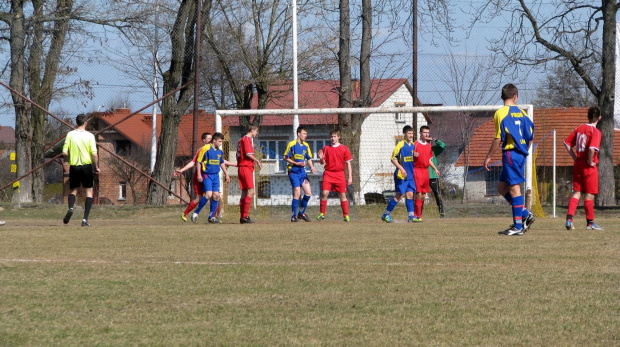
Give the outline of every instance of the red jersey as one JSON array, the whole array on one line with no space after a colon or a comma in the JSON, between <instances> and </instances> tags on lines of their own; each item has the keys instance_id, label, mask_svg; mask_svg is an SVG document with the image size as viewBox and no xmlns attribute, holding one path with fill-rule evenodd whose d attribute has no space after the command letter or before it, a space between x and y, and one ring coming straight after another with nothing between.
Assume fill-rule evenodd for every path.
<instances>
[{"instance_id":1,"label":"red jersey","mask_svg":"<svg viewBox=\"0 0 620 347\"><path fill-rule=\"evenodd\" d=\"M202 146L196 153L193 159L191 160L195 163L199 162L198 161L198 156L202 148ZM197 170L194 170L194 171L193 177L195 178L196 177L198 173Z\"/></svg>"},{"instance_id":2,"label":"red jersey","mask_svg":"<svg viewBox=\"0 0 620 347\"><path fill-rule=\"evenodd\" d=\"M252 142L252 138L250 136L244 135L238 142L236 155L237 163L238 167L254 167L254 161L246 156L249 154L254 154L254 151Z\"/></svg>"},{"instance_id":3,"label":"red jersey","mask_svg":"<svg viewBox=\"0 0 620 347\"><path fill-rule=\"evenodd\" d=\"M324 160L325 164L324 167L325 171L344 171L344 163L353 159L349 150L345 145L339 144L335 146L331 145L326 146L323 148Z\"/></svg>"},{"instance_id":4,"label":"red jersey","mask_svg":"<svg viewBox=\"0 0 620 347\"><path fill-rule=\"evenodd\" d=\"M575 147L576 149L577 160L579 160L587 163L590 149L595 149L595 153L593 159L593 163L598 163L598 153L600 146L602 135L601 131L591 124L586 123L577 128L565 139L564 143L572 148Z\"/></svg>"},{"instance_id":5,"label":"red jersey","mask_svg":"<svg viewBox=\"0 0 620 347\"><path fill-rule=\"evenodd\" d=\"M415 152L419 153L420 156L414 157L414 168L428 168L430 164L429 163L433 156L432 147L430 142L423 143L418 140L416 140L414 144L415 148Z\"/></svg>"}]
</instances>

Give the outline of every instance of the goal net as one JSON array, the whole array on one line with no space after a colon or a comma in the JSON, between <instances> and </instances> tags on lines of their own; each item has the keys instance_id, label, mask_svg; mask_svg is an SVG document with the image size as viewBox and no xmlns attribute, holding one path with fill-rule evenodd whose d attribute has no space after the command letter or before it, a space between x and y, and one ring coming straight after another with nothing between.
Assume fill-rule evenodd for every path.
<instances>
[{"instance_id":1,"label":"goal net","mask_svg":"<svg viewBox=\"0 0 620 347\"><path fill-rule=\"evenodd\" d=\"M240 117L245 116L253 117L263 116L259 135L253 142L256 156L262 161L262 170L255 170L255 187L254 212L258 217L287 218L291 212L292 191L283 154L288 143L296 138L296 128L302 125L308 132L307 142L311 150L316 174L310 173L310 167L306 166L312 190L312 196L309 202L308 215L314 218L319 212L318 208L323 169L318 160L318 151L331 143L328 132L338 128L338 115L345 114L364 118L358 140L354 138L341 129L341 143L349 147L353 157L352 167L353 185L349 187L347 193L352 219L360 213L360 206L373 205L384 207L386 202L394 193L393 173L395 168L390 160L395 144L402 139L402 130L405 125L416 125L415 138L419 137L419 128L424 125L430 126L431 136L445 144L444 152L438 157L443 205L469 203L502 203L503 198L497 194L496 188L501 166L501 154L499 150L494 157L492 171L487 171L482 167L484 158L480 158L480 153L487 154L494 133L486 133L484 129L493 123L492 115L501 105L485 106L446 106L359 108L239 110L216 110L216 131L225 133L228 145L225 150L229 160L234 162L237 142L247 131L241 126ZM225 208L231 219L237 212L241 192L237 182L237 170L232 166L229 170L231 183L222 182ZM328 202L328 218L341 218L340 201L337 195L331 193ZM531 154L527 161L523 193L530 189L537 195L537 188L533 185L532 160ZM429 192L425 212L437 211L433 194ZM533 105L521 105L529 117L533 119ZM485 140L474 144L478 137Z\"/></svg>"}]
</instances>

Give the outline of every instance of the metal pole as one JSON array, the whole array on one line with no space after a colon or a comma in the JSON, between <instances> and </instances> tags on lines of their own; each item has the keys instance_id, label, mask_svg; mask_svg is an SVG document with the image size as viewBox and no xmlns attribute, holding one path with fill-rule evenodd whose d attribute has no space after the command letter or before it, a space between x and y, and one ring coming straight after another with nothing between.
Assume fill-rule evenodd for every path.
<instances>
[{"instance_id":1,"label":"metal pole","mask_svg":"<svg viewBox=\"0 0 620 347\"><path fill-rule=\"evenodd\" d=\"M553 218L556 218L556 192L557 194L556 187L556 164L557 166L556 159L556 129L554 129L553 132L553 170L552 168L553 174L553 181L552 185L553 193L553 203L552 201L553 210L552 212Z\"/></svg>"},{"instance_id":2,"label":"metal pole","mask_svg":"<svg viewBox=\"0 0 620 347\"><path fill-rule=\"evenodd\" d=\"M198 131L197 127L199 99L199 92L200 56L200 48L202 25L201 27L202 15L202 0L196 0L197 3L196 8L197 13L196 18L195 48L194 55L194 82L195 80L194 89L194 100L193 121L192 144L192 148L191 153L196 153L196 142L198 137L197 133Z\"/></svg>"},{"instance_id":3,"label":"metal pole","mask_svg":"<svg viewBox=\"0 0 620 347\"><path fill-rule=\"evenodd\" d=\"M532 189L533 174L532 170L533 170L532 164L533 166L533 155L532 151L533 147L531 143L528 152L531 153L527 156L526 163L526 182L525 193L528 189ZM527 113L532 122L534 121L534 112L533 105L528 105L527 109Z\"/></svg>"},{"instance_id":4,"label":"metal pole","mask_svg":"<svg viewBox=\"0 0 620 347\"><path fill-rule=\"evenodd\" d=\"M158 79L157 75L158 67L158 42L159 8L159 0L156 0L156 6L155 25L154 23L155 31L155 43L153 55L154 60L153 65L153 76L154 80L153 89L153 100L157 100L158 88ZM152 129L151 148L150 169L151 173L153 173L156 161L157 147L157 103L154 103L152 113Z\"/></svg>"},{"instance_id":5,"label":"metal pole","mask_svg":"<svg viewBox=\"0 0 620 347\"><path fill-rule=\"evenodd\" d=\"M418 101L418 43L417 36L418 20L417 22L418 14L418 9L417 0L412 0L412 66L412 92L413 102L412 106L416 106L419 104ZM413 113L413 120L412 125L414 129L414 133L417 133L418 130L417 113Z\"/></svg>"},{"instance_id":6,"label":"metal pole","mask_svg":"<svg viewBox=\"0 0 620 347\"><path fill-rule=\"evenodd\" d=\"M292 0L293 13L292 17L293 35L293 109L298 109L298 61L297 57L298 53L297 36L297 4L296 0ZM299 126L299 117L296 113L293 117L293 139L297 138L296 137L296 131Z\"/></svg>"}]
</instances>

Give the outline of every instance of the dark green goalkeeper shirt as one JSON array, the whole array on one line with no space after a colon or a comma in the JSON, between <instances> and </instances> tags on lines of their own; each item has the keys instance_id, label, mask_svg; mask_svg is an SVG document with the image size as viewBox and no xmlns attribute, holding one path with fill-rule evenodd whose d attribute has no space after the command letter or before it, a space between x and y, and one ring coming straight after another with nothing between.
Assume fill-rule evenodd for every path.
<instances>
[{"instance_id":1,"label":"dark green goalkeeper shirt","mask_svg":"<svg viewBox=\"0 0 620 347\"><path fill-rule=\"evenodd\" d=\"M431 160L435 166L436 168L437 166L437 156L438 156L444 151L445 147L445 143L437 139L435 139L432 148L433 156ZM428 167L429 171L429 178L432 179L437 178L437 174L436 176L435 171L431 166Z\"/></svg>"}]
</instances>

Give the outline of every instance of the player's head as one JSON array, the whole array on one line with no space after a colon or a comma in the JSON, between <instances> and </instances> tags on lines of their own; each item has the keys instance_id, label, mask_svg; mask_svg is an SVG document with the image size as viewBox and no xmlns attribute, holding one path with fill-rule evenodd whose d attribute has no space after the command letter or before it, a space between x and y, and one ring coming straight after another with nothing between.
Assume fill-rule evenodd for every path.
<instances>
[{"instance_id":1,"label":"player's head","mask_svg":"<svg viewBox=\"0 0 620 347\"><path fill-rule=\"evenodd\" d=\"M304 142L307 137L307 131L303 126L299 126L297 129L297 138Z\"/></svg>"},{"instance_id":2,"label":"player's head","mask_svg":"<svg viewBox=\"0 0 620 347\"><path fill-rule=\"evenodd\" d=\"M211 142L211 140L212 136L210 132L204 132L201 136L202 141L206 144L210 142Z\"/></svg>"},{"instance_id":3,"label":"player's head","mask_svg":"<svg viewBox=\"0 0 620 347\"><path fill-rule=\"evenodd\" d=\"M502 100L505 101L514 98L516 95L518 98L518 91L517 87L513 84L510 83L503 86L501 96Z\"/></svg>"},{"instance_id":4,"label":"player's head","mask_svg":"<svg viewBox=\"0 0 620 347\"><path fill-rule=\"evenodd\" d=\"M595 105L588 108L588 121L592 123L597 121L600 119L601 115L601 111L599 106Z\"/></svg>"},{"instance_id":5,"label":"player's head","mask_svg":"<svg viewBox=\"0 0 620 347\"><path fill-rule=\"evenodd\" d=\"M330 138L332 142L332 144L336 144L339 143L341 137L341 133L340 132L338 129L333 129L335 130L330 131Z\"/></svg>"},{"instance_id":6,"label":"player's head","mask_svg":"<svg viewBox=\"0 0 620 347\"><path fill-rule=\"evenodd\" d=\"M402 130L403 135L405 140L408 141L412 141L414 136L414 129L413 127L409 125L405 125Z\"/></svg>"},{"instance_id":7,"label":"player's head","mask_svg":"<svg viewBox=\"0 0 620 347\"><path fill-rule=\"evenodd\" d=\"M430 136L430 129L428 126L424 125L420 127L420 140L426 141Z\"/></svg>"},{"instance_id":8,"label":"player's head","mask_svg":"<svg viewBox=\"0 0 620 347\"><path fill-rule=\"evenodd\" d=\"M224 137L225 136L221 133L217 132L213 134L211 142L215 147L219 149L221 147Z\"/></svg>"},{"instance_id":9,"label":"player's head","mask_svg":"<svg viewBox=\"0 0 620 347\"><path fill-rule=\"evenodd\" d=\"M259 127L256 125L252 124L248 126L247 131L247 135L253 138L254 138L258 135L259 131Z\"/></svg>"},{"instance_id":10,"label":"player's head","mask_svg":"<svg viewBox=\"0 0 620 347\"><path fill-rule=\"evenodd\" d=\"M88 119L86 115L84 114L80 114L76 116L76 124L77 126L81 126L86 123Z\"/></svg>"}]
</instances>

